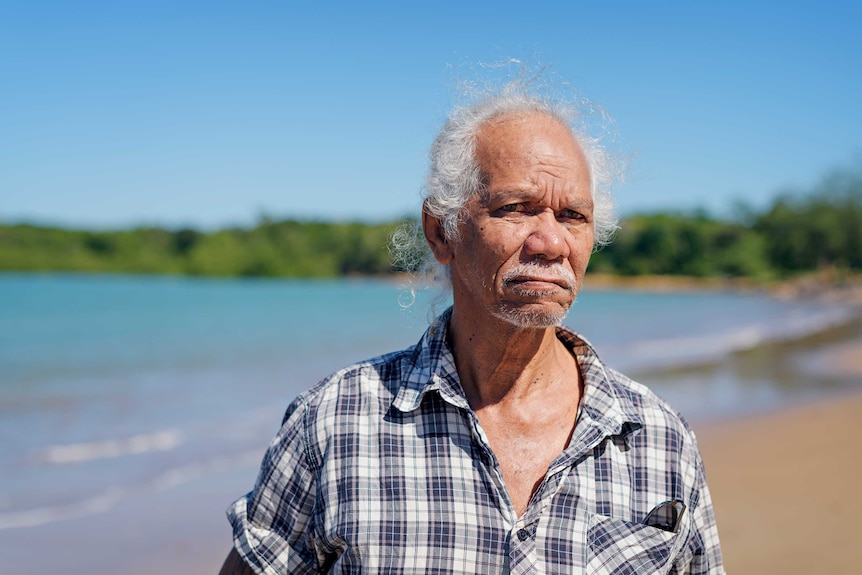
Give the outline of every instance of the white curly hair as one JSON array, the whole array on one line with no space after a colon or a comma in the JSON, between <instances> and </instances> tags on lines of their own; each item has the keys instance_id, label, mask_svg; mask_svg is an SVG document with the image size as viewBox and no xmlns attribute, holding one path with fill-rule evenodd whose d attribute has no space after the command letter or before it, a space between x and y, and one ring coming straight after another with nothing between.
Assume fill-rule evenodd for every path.
<instances>
[{"instance_id":1,"label":"white curly hair","mask_svg":"<svg viewBox=\"0 0 862 575\"><path fill-rule=\"evenodd\" d=\"M486 91L472 102L455 108L432 143L428 175L422 196L424 211L442 222L446 240L458 242L459 236L458 224L462 209L470 197L481 190L483 177L475 156L477 136L483 126L500 117L536 113L549 116L569 128L581 147L589 166L594 213L594 250L609 243L618 225L612 194L613 185L622 178L623 168L601 144L600 137L589 135L586 118L591 114L582 113L585 103L574 98L562 99L534 93L535 82L521 79L507 83L500 91ZM391 238L390 247L393 261L398 268L418 273L422 282L429 281L451 287L448 267L437 263L428 247L421 229L421 220L400 227ZM607 130L608 120L604 115L601 130Z\"/></svg>"}]
</instances>

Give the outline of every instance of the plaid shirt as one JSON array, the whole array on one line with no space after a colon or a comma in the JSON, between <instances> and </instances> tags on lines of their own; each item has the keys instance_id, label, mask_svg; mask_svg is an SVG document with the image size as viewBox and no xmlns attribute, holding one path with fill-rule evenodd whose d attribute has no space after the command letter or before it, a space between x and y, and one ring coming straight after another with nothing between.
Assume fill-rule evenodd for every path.
<instances>
[{"instance_id":1,"label":"plaid shirt","mask_svg":"<svg viewBox=\"0 0 862 575\"><path fill-rule=\"evenodd\" d=\"M647 388L604 366L588 342L566 328L558 328L558 338L576 354L586 387L570 444L552 463L521 518L516 515L489 443L461 388L451 352L445 342L448 314L442 315L414 347L359 363L337 372L297 398L288 409L282 427L266 453L254 490L227 509L238 552L257 573L315 573L564 574L723 573L717 530L703 468L693 433L681 417ZM659 503L679 498L687 507L676 533L656 528L646 517Z\"/></svg>"}]
</instances>

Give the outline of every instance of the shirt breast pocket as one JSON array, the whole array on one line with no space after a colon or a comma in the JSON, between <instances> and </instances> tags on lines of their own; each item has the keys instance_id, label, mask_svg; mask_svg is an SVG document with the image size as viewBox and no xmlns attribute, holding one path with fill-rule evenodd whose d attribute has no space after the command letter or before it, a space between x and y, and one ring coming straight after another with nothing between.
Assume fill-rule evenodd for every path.
<instances>
[{"instance_id":1,"label":"shirt breast pocket","mask_svg":"<svg viewBox=\"0 0 862 575\"><path fill-rule=\"evenodd\" d=\"M679 538L679 534L641 524L624 521L590 513L587 537L587 573L599 575L625 575L666 573L670 568Z\"/></svg>"}]
</instances>

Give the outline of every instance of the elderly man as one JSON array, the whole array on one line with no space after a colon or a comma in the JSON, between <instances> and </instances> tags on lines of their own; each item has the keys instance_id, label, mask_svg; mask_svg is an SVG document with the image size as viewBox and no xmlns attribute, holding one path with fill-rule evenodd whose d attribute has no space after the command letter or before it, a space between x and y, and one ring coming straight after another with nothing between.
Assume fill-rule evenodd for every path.
<instances>
[{"instance_id":1,"label":"elderly man","mask_svg":"<svg viewBox=\"0 0 862 575\"><path fill-rule=\"evenodd\" d=\"M587 340L559 325L578 294L594 244L604 242L614 227L602 153L592 140L574 131L565 112L515 89L455 112L435 141L422 218L425 239L437 263L447 267L454 300L414 347L347 367L301 395L289 406L281 429L268 450L254 490L229 508L235 543L221 573L438 573L444 574L723 573L714 515L694 434L676 412L646 388L605 366Z\"/></svg>"}]
</instances>

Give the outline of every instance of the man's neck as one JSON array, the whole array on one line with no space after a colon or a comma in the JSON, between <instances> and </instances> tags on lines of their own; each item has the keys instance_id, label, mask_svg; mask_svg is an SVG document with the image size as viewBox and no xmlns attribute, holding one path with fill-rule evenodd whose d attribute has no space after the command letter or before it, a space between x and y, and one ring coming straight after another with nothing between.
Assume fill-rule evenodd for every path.
<instances>
[{"instance_id":1,"label":"man's neck","mask_svg":"<svg viewBox=\"0 0 862 575\"><path fill-rule=\"evenodd\" d=\"M450 320L449 336L463 390L483 429L500 468L508 495L516 515L523 515L533 495L545 476L550 464L567 446L574 429L583 388L576 359L557 337L555 328L525 329L495 320L470 318L468 314L460 315L456 305Z\"/></svg>"},{"instance_id":2,"label":"man's neck","mask_svg":"<svg viewBox=\"0 0 862 575\"><path fill-rule=\"evenodd\" d=\"M466 318L463 314L459 314L457 305L450 320L449 337L462 387L471 406L476 410L502 403L516 404L556 393L575 384L576 393L580 388L576 360L557 337L555 328L521 328L501 320L477 322Z\"/></svg>"}]
</instances>

